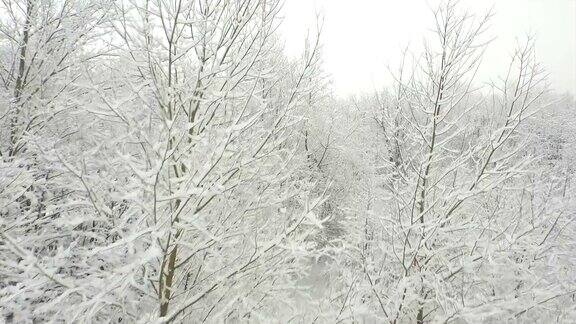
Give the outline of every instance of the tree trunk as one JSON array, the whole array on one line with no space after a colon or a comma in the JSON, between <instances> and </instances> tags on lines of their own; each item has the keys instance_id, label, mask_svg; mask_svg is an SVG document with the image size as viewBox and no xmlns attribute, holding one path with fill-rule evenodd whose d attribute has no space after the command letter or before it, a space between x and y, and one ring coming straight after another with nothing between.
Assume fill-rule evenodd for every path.
<instances>
[{"instance_id":1,"label":"tree trunk","mask_svg":"<svg viewBox=\"0 0 576 324\"><path fill-rule=\"evenodd\" d=\"M18 119L20 111L18 107L21 98L24 85L24 74L26 62L27 51L27 47L29 40L29 32L31 24L31 19L33 7L33 0L28 0L27 5L25 22L23 32L23 38L19 48L18 71L14 92L14 109L10 124L10 145L9 156L13 156L17 153L18 141Z\"/></svg>"},{"instance_id":2,"label":"tree trunk","mask_svg":"<svg viewBox=\"0 0 576 324\"><path fill-rule=\"evenodd\" d=\"M165 275L163 274L165 283L160 293L160 317L166 316L167 314L171 296L171 292L175 270L175 263L177 255L177 244L170 253L167 267ZM164 269L161 270L164 271Z\"/></svg>"}]
</instances>

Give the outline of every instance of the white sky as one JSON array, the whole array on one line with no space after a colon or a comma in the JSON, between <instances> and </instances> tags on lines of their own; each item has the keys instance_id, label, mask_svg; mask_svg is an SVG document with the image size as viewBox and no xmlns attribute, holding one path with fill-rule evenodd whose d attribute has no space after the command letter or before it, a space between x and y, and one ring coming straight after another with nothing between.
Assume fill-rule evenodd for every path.
<instances>
[{"instance_id":1,"label":"white sky","mask_svg":"<svg viewBox=\"0 0 576 324\"><path fill-rule=\"evenodd\" d=\"M284 0L282 33L285 39L285 46L288 56L298 56L303 50L304 42L308 29L313 34L316 23L316 13L321 13L324 18L324 27L322 36L324 68L331 76L336 93L344 95L362 92L370 92L388 83L388 65L393 69L398 65L402 49L408 46L416 53L424 38L431 35L433 17L431 11L438 0ZM505 73L510 56L518 41L529 33L536 34L537 56L550 75L549 79L554 89L561 92L569 91L576 95L576 0L461 0L460 8L475 13L482 14L493 6L495 11L489 33L496 38L488 48L478 77L480 81L489 81Z\"/></svg>"}]
</instances>

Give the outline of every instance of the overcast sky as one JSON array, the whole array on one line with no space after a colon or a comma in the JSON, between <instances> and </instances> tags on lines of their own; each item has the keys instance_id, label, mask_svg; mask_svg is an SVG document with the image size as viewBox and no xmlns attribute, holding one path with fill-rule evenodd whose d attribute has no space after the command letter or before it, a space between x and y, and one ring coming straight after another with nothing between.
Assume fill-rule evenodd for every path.
<instances>
[{"instance_id":1,"label":"overcast sky","mask_svg":"<svg viewBox=\"0 0 576 324\"><path fill-rule=\"evenodd\" d=\"M298 56L303 50L303 40L308 30L314 30L316 12L321 13L324 18L323 43L324 68L331 75L336 93L345 95L361 92L369 92L388 83L388 66L393 68L398 65L402 49L408 46L416 52L426 36L430 36L433 19L431 10L438 1L434 0L285 0L283 11L284 22L281 28L285 41L287 55ZM576 94L576 0L461 0L460 8L480 14L493 7L496 14L491 22L490 35L496 37L486 53L483 66L479 74L479 81L491 81L504 73L515 45L529 33L536 34L537 56L549 72L551 85L560 92L569 91Z\"/></svg>"}]
</instances>

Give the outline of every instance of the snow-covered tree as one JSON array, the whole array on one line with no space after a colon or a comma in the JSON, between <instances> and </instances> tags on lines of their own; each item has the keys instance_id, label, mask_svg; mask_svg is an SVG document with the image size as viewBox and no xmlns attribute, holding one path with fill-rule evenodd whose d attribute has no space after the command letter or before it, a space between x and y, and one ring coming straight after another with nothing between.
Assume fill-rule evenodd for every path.
<instances>
[{"instance_id":1,"label":"snow-covered tree","mask_svg":"<svg viewBox=\"0 0 576 324\"><path fill-rule=\"evenodd\" d=\"M554 309L555 298L573 294L575 286L566 279L550 278L550 273L569 268L570 261L555 251L561 231L557 225L568 226L573 218L564 216L565 205L546 181L535 184L539 157L531 148L528 134L528 119L541 109L549 108L544 74L535 60L533 43L531 39L516 50L505 78L485 90L477 87L476 75L487 41L484 36L491 13L479 17L460 11L456 3L448 1L435 12L435 37L425 44L424 54L416 57L411 67L402 66L393 89L363 104L372 107L372 124L365 127L366 131L376 133L383 149L372 151L371 173L361 181L370 189L358 198L366 202L366 207L349 211L349 247L343 253L349 260L349 266L338 261L343 283L337 294L342 305L338 316L377 321L401 322L456 321L499 321L528 317L550 320L567 315L560 307ZM353 151L358 154L363 150L354 146Z\"/></svg>"},{"instance_id":2,"label":"snow-covered tree","mask_svg":"<svg viewBox=\"0 0 576 324\"><path fill-rule=\"evenodd\" d=\"M299 149L299 108L314 90L306 76L316 63L314 50L303 64L292 64L289 70L273 35L278 23L279 1L118 1L108 13L100 46L109 49L110 57L88 65L74 83L79 92L72 100L79 108L65 117L68 124L76 126L75 131L45 149L43 156L67 183L60 183L62 194L57 215L49 220L59 226L43 228L41 235L29 229L40 225L33 220L23 225L6 220L2 234L7 240L4 263L16 269L8 276L5 294L10 316L71 321L109 320L192 320L257 319L276 312L291 316L298 311L287 296L301 294L290 285L305 267L300 257L307 254L308 246L302 242L321 223L313 211L322 201L322 194L309 194L314 187L304 166L306 157ZM57 236L51 254L34 249ZM293 75L294 82L277 85L285 75ZM38 235L33 246L24 243L32 233ZM19 186L14 186L8 197L17 199Z\"/></svg>"}]
</instances>

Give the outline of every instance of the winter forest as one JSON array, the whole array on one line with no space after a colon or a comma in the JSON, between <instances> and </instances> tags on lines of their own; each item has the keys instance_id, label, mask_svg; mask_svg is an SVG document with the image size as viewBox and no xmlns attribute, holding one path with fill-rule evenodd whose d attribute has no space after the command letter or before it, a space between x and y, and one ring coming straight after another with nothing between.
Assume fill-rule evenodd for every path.
<instances>
[{"instance_id":1,"label":"winter forest","mask_svg":"<svg viewBox=\"0 0 576 324\"><path fill-rule=\"evenodd\" d=\"M0 322L17 323L576 323L576 102L573 96L551 88L545 66L537 60L538 40L527 36L500 56L509 66L489 83L476 77L487 47L494 11L472 12L456 0L434 3L429 12L432 24L423 38L422 51L405 50L401 64L380 72L394 81L376 92L338 97L323 66L322 19L302 42L307 44L298 59L286 56L278 29L282 22L282 0L0 0Z\"/></svg>"}]
</instances>

